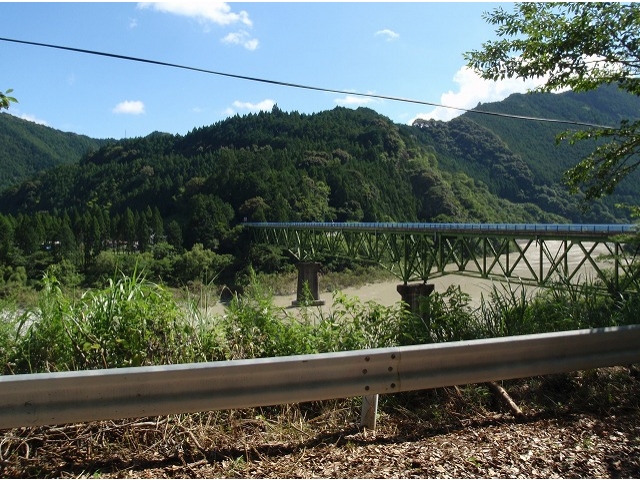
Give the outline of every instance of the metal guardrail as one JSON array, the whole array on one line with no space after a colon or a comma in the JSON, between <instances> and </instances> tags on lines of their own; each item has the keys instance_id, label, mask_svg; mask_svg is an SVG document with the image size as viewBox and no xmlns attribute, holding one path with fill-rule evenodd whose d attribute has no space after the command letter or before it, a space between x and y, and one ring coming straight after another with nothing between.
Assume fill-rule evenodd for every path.
<instances>
[{"instance_id":1,"label":"metal guardrail","mask_svg":"<svg viewBox=\"0 0 640 480\"><path fill-rule=\"evenodd\" d=\"M413 346L297 356L176 365L4 376L0 376L0 429L112 419L243 408L400 392L541 375L640 362L640 325Z\"/></svg>"}]
</instances>

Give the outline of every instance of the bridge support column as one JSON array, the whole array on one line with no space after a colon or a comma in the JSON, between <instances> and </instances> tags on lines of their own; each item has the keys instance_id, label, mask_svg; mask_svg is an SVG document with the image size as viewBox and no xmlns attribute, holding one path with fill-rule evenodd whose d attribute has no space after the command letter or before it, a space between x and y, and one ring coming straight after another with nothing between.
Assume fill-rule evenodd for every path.
<instances>
[{"instance_id":1,"label":"bridge support column","mask_svg":"<svg viewBox=\"0 0 640 480\"><path fill-rule=\"evenodd\" d=\"M397 290L401 297L402 301L408 305L408 310L415 314L420 314L420 297L427 297L434 290L435 286L434 284L418 283L413 284L401 284L397 285Z\"/></svg>"},{"instance_id":2,"label":"bridge support column","mask_svg":"<svg viewBox=\"0 0 640 480\"><path fill-rule=\"evenodd\" d=\"M306 305L317 306L324 305L325 301L319 299L319 277L318 273L321 267L320 262L304 262L297 265L298 272L297 289L297 298L292 302L292 306L300 306L306 304ZM311 299L305 297L305 286L306 284L311 295Z\"/></svg>"}]
</instances>

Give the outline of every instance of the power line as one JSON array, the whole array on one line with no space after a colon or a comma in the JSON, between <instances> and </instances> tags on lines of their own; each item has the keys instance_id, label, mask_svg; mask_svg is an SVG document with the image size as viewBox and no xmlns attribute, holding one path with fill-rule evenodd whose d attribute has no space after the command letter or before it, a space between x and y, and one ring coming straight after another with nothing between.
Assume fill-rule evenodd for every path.
<instances>
[{"instance_id":1,"label":"power line","mask_svg":"<svg viewBox=\"0 0 640 480\"><path fill-rule=\"evenodd\" d=\"M160 61L78 48L28 41L0 37L0 41L43 47L112 58L169 67L226 77L286 87L310 90L315 91L387 100L456 110L466 112L492 116L550 123L554 123L597 128L614 128L607 126L567 120L544 118L468 109L459 107L454 107L426 101L390 96L355 92L298 84L228 73Z\"/></svg>"}]
</instances>

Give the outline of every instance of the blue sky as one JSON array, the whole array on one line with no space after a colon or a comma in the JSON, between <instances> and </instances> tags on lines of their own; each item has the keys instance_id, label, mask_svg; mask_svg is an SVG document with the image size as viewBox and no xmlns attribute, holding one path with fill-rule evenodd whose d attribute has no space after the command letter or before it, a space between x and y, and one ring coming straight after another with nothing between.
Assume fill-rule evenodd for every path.
<instances>
[{"instance_id":1,"label":"blue sky","mask_svg":"<svg viewBox=\"0 0 640 480\"><path fill-rule=\"evenodd\" d=\"M511 3L408 2L404 3L357 2L302 3L183 1L162 3L62 3L0 2L0 37L98 51L239 75L336 90L398 97L470 109L480 102L496 101L533 86L517 80L499 83L482 81L465 67L463 52L480 48L482 43L495 37L493 28L482 19L482 14L500 6L510 10ZM286 112L312 113L340 107L368 106L398 123L409 123L417 117L447 120L462 112L408 103L279 86L148 64L0 41L1 90L11 89L20 103L10 106L11 114L58 129L101 138L143 137L154 131L185 135L194 128L213 124L232 115L271 109L274 104Z\"/></svg>"}]
</instances>

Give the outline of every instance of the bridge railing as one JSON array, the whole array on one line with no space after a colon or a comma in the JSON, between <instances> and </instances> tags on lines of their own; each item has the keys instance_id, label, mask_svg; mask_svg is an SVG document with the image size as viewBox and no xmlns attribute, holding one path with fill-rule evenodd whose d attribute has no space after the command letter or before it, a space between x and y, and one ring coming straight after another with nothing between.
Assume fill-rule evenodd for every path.
<instances>
[{"instance_id":1,"label":"bridge railing","mask_svg":"<svg viewBox=\"0 0 640 480\"><path fill-rule=\"evenodd\" d=\"M252 228L289 228L331 230L393 231L452 232L472 232L531 233L601 234L608 235L631 234L637 232L637 225L633 224L556 224L496 223L417 223L373 222L245 222L244 226Z\"/></svg>"}]
</instances>

